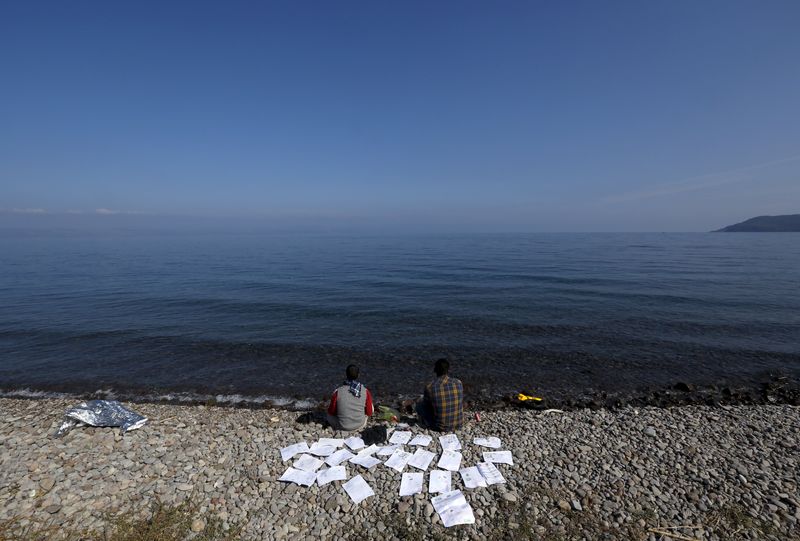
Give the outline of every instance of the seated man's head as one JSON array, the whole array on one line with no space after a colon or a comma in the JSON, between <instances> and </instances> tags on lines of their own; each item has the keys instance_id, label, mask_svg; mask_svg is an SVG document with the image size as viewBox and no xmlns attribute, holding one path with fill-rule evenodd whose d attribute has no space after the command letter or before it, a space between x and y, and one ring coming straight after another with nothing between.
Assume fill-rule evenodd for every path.
<instances>
[{"instance_id":1,"label":"seated man's head","mask_svg":"<svg viewBox=\"0 0 800 541\"><path fill-rule=\"evenodd\" d=\"M356 365L352 364L346 368L346 379L349 380L357 380L359 376L359 369Z\"/></svg>"},{"instance_id":2,"label":"seated man's head","mask_svg":"<svg viewBox=\"0 0 800 541\"><path fill-rule=\"evenodd\" d=\"M436 361L435 365L434 370L438 378L448 374L449 370L449 363L447 359L441 358Z\"/></svg>"}]
</instances>

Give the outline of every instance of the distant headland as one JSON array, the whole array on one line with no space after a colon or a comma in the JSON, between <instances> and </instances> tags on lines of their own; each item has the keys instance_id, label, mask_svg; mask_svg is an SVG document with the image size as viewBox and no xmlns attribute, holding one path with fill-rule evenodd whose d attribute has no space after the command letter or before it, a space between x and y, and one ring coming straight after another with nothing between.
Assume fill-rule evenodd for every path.
<instances>
[{"instance_id":1,"label":"distant headland","mask_svg":"<svg viewBox=\"0 0 800 541\"><path fill-rule=\"evenodd\" d=\"M800 214L794 214L792 215L766 216L755 217L739 223L725 227L715 232L800 232Z\"/></svg>"}]
</instances>

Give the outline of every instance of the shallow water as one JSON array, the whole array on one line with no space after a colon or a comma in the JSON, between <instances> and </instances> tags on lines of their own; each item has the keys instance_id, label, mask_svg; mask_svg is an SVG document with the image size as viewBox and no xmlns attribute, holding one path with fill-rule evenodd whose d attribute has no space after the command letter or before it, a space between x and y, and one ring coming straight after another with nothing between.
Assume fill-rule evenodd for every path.
<instances>
[{"instance_id":1,"label":"shallow water","mask_svg":"<svg viewBox=\"0 0 800 541\"><path fill-rule=\"evenodd\" d=\"M362 365L362 379L379 394L418 393L438 355L451 357L454 370L474 393L496 394L524 388L542 390L630 389L684 379L696 381L745 380L770 372L800 374L800 234L533 234L388 237L232 234L38 234L1 236L0 243L0 389L77 392L111 389L124 395L148 394L192 397L195 393L268 398L283 397L321 398L338 383L345 365L352 360Z\"/></svg>"}]
</instances>

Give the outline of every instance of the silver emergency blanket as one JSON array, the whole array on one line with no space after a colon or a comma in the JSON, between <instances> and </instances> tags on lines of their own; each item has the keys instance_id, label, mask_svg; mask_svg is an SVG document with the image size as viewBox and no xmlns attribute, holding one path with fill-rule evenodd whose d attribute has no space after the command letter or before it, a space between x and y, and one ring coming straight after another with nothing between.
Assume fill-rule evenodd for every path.
<instances>
[{"instance_id":1,"label":"silver emergency blanket","mask_svg":"<svg viewBox=\"0 0 800 541\"><path fill-rule=\"evenodd\" d=\"M122 406L118 401L99 400L84 402L66 411L64 419L55 436L60 438L76 426L85 425L100 427L121 427L122 433L139 428L145 424L148 419Z\"/></svg>"}]
</instances>

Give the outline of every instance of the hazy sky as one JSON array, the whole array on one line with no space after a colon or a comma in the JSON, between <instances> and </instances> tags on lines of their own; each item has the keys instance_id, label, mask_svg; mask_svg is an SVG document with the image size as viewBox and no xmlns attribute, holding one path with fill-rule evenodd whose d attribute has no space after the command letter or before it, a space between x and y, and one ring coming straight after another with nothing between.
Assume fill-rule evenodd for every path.
<instances>
[{"instance_id":1,"label":"hazy sky","mask_svg":"<svg viewBox=\"0 0 800 541\"><path fill-rule=\"evenodd\" d=\"M384 227L499 231L706 231L759 214L800 213L800 1L546 2L370 2L2 2L0 18L0 213L30 222L43 218L113 220L125 213L128 219L146 221L162 215L204 216Z\"/></svg>"}]
</instances>

